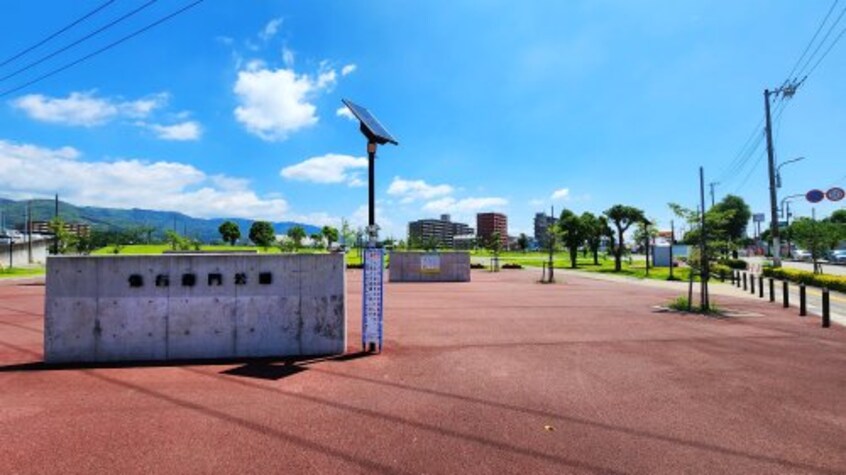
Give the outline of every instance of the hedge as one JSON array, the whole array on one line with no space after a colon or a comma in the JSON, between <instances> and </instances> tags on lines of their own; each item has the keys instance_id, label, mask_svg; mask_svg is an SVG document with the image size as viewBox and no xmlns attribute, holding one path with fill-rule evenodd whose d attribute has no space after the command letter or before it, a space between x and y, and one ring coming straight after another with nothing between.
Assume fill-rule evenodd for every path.
<instances>
[{"instance_id":1,"label":"hedge","mask_svg":"<svg viewBox=\"0 0 846 475\"><path fill-rule=\"evenodd\" d=\"M739 270L748 270L748 264L745 260L739 259L722 259L718 261L719 264L724 265L732 269Z\"/></svg>"},{"instance_id":2,"label":"hedge","mask_svg":"<svg viewBox=\"0 0 846 475\"><path fill-rule=\"evenodd\" d=\"M820 274L814 274L812 272L786 268L778 268L766 267L762 269L762 274L767 277L771 277L798 283L803 283L811 286L827 288L835 291L846 292L846 276L840 276Z\"/></svg>"}]
</instances>

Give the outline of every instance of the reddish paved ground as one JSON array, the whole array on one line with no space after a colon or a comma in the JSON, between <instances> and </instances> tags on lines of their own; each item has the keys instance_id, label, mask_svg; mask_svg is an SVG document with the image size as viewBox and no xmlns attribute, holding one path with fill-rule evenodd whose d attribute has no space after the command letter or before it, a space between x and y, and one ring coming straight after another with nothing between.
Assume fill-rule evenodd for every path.
<instances>
[{"instance_id":1,"label":"reddish paved ground","mask_svg":"<svg viewBox=\"0 0 846 475\"><path fill-rule=\"evenodd\" d=\"M804 319L763 301L722 299L725 306L765 312L767 316L721 320L652 312L651 306L669 300L672 291L568 277L566 283L549 286L533 283L534 272L509 271L498 274L475 273L471 284L391 284L388 288L387 350L383 355L288 365L277 363L46 370L37 365L14 366L40 360L43 287L2 285L0 299L0 473L302 472L495 473L846 473L846 331L842 328L820 329L818 319ZM350 273L349 321L353 330L359 327L359 274ZM357 351L358 331L352 331L350 351Z\"/></svg>"}]
</instances>

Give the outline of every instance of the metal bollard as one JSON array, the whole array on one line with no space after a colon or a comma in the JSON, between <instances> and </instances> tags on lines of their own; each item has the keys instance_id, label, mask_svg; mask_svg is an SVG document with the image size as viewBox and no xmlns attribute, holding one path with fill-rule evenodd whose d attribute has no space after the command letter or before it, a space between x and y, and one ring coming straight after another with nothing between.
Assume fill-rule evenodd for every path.
<instances>
[{"instance_id":1,"label":"metal bollard","mask_svg":"<svg viewBox=\"0 0 846 475\"><path fill-rule=\"evenodd\" d=\"M788 281L784 280L786 281L783 281L782 289L783 297L783 307L788 309L789 305Z\"/></svg>"},{"instance_id":2,"label":"metal bollard","mask_svg":"<svg viewBox=\"0 0 846 475\"><path fill-rule=\"evenodd\" d=\"M758 279L759 283L759 298L764 298L764 279L762 275L759 275Z\"/></svg>"},{"instance_id":3,"label":"metal bollard","mask_svg":"<svg viewBox=\"0 0 846 475\"><path fill-rule=\"evenodd\" d=\"M742 278L742 287L744 291L746 291L748 286L747 283L747 274L748 273L744 272Z\"/></svg>"},{"instance_id":4,"label":"metal bollard","mask_svg":"<svg viewBox=\"0 0 846 475\"><path fill-rule=\"evenodd\" d=\"M830 327L830 310L829 291L827 288L823 288L822 293L822 327L826 328Z\"/></svg>"},{"instance_id":5,"label":"metal bollard","mask_svg":"<svg viewBox=\"0 0 846 475\"><path fill-rule=\"evenodd\" d=\"M769 278L769 299L770 303L775 301L774 280L773 278Z\"/></svg>"},{"instance_id":6,"label":"metal bollard","mask_svg":"<svg viewBox=\"0 0 846 475\"><path fill-rule=\"evenodd\" d=\"M799 316L807 316L806 297L806 287L804 283L800 283L799 287L800 305Z\"/></svg>"},{"instance_id":7,"label":"metal bollard","mask_svg":"<svg viewBox=\"0 0 846 475\"><path fill-rule=\"evenodd\" d=\"M755 287L755 277L756 276L752 275L750 277L750 292L753 296L756 292Z\"/></svg>"},{"instance_id":8,"label":"metal bollard","mask_svg":"<svg viewBox=\"0 0 846 475\"><path fill-rule=\"evenodd\" d=\"M736 271L735 270L731 270L731 275L730 273L731 279L731 285L735 285L736 281L735 274Z\"/></svg>"}]
</instances>

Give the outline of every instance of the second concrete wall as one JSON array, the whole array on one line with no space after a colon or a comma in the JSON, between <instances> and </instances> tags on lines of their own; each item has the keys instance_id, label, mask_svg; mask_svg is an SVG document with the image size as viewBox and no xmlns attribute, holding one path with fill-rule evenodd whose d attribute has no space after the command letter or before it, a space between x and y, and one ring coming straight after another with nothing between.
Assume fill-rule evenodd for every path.
<instances>
[{"instance_id":1,"label":"second concrete wall","mask_svg":"<svg viewBox=\"0 0 846 475\"><path fill-rule=\"evenodd\" d=\"M470 282L470 257L468 252L429 253L413 252L390 252L389 282Z\"/></svg>"}]
</instances>

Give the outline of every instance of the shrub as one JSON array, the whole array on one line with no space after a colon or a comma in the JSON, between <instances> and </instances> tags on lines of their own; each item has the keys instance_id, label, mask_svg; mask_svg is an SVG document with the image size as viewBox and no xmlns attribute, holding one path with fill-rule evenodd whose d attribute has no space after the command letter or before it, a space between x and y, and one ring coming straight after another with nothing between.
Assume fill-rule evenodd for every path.
<instances>
[{"instance_id":1,"label":"shrub","mask_svg":"<svg viewBox=\"0 0 846 475\"><path fill-rule=\"evenodd\" d=\"M479 263L471 263L470 267L472 268L470 269L485 269L485 267L483 264Z\"/></svg>"},{"instance_id":2,"label":"shrub","mask_svg":"<svg viewBox=\"0 0 846 475\"><path fill-rule=\"evenodd\" d=\"M795 269L783 268L763 267L762 274L767 277L771 277L775 278L817 287L822 287L841 292L846 292L846 276L841 276L817 274L807 271L803 271Z\"/></svg>"},{"instance_id":3,"label":"shrub","mask_svg":"<svg viewBox=\"0 0 846 475\"><path fill-rule=\"evenodd\" d=\"M502 269L521 269L523 268L521 264L515 263L507 263L502 266Z\"/></svg>"},{"instance_id":4,"label":"shrub","mask_svg":"<svg viewBox=\"0 0 846 475\"><path fill-rule=\"evenodd\" d=\"M724 280L729 277L733 269L733 268L721 263L713 264L710 269L712 277L716 277Z\"/></svg>"},{"instance_id":5,"label":"shrub","mask_svg":"<svg viewBox=\"0 0 846 475\"><path fill-rule=\"evenodd\" d=\"M731 269L740 270L748 270L748 264L745 260L739 259L722 259L717 262L720 264L726 266Z\"/></svg>"}]
</instances>

